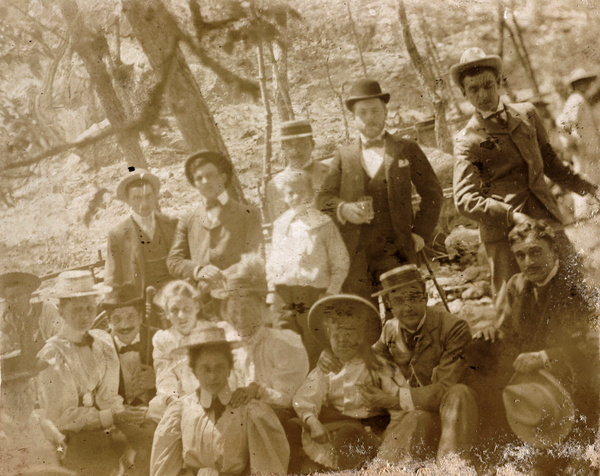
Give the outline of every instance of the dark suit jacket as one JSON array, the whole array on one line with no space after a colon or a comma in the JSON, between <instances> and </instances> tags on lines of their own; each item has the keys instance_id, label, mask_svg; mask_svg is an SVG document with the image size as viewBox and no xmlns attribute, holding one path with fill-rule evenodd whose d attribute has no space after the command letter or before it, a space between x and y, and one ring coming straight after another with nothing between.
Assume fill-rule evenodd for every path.
<instances>
[{"instance_id":1,"label":"dark suit jacket","mask_svg":"<svg viewBox=\"0 0 600 476\"><path fill-rule=\"evenodd\" d=\"M385 132L386 147L384 164L388 191L389 205L398 247L406 257L413 257L412 262L416 261L411 234L413 232L423 237L427 243L431 241L442 205L443 192L436 175L426 157L416 142L405 139L397 138ZM366 174L362 166L362 154L360 142L358 138L353 144L343 147L337 151L321 190L317 198L318 207L330 215L337 223L337 208L341 201L353 202L365 195L364 178ZM354 255L360 235L360 226L349 223L339 226L350 256ZM413 217L412 200L412 184L421 198L420 210Z\"/></svg>"},{"instance_id":2,"label":"dark suit jacket","mask_svg":"<svg viewBox=\"0 0 600 476\"><path fill-rule=\"evenodd\" d=\"M508 124L508 132L499 130L491 121L486 120L476 111L464 129L455 136L454 153L456 160L454 170L454 196L456 207L460 213L478 222L482 241L491 242L505 240L509 229L507 217L510 205L516 208L524 204L531 195L535 196L547 210L558 222L562 222L562 217L556 202L545 180L544 174L565 188L579 194L594 193L594 187L574 173L560 161L551 147L542 122L535 107L531 103L506 104ZM501 150L495 144L494 137L507 132L518 150L520 155L526 161L528 169L528 190L516 190L514 176L500 172L510 150Z\"/></svg>"},{"instance_id":3,"label":"dark suit jacket","mask_svg":"<svg viewBox=\"0 0 600 476\"><path fill-rule=\"evenodd\" d=\"M108 235L106 264L104 281L108 286L133 283L140 296L144 296L146 284L144 280L145 273L144 262L137 225L130 216L111 229ZM175 235L175 231L178 220L161 214L155 214L156 226L161 228L164 235L168 241L167 245L170 247Z\"/></svg>"},{"instance_id":4,"label":"dark suit jacket","mask_svg":"<svg viewBox=\"0 0 600 476\"><path fill-rule=\"evenodd\" d=\"M399 327L396 318L385 322L380 340L374 345L374 350L398 365L405 377L411 383L411 397L416 408L433 412L437 412L443 396L449 387L460 382L466 370L464 355L465 350L472 340L467 322L448 313L444 310L432 307L427 307L427 317L412 356L397 343L403 339L399 335Z\"/></svg>"},{"instance_id":5,"label":"dark suit jacket","mask_svg":"<svg viewBox=\"0 0 600 476\"><path fill-rule=\"evenodd\" d=\"M242 204L230 198L221 209L219 224L213 227L209 221L207 213L203 204L179 222L176 233L175 239L167 260L167 265L170 272L177 279L194 279L194 271L197 266L204 266L212 264L223 270L240 261L242 253L258 252L262 249L263 239L260 213L256 207ZM215 246L211 250L211 235L216 242Z\"/></svg>"}]
</instances>

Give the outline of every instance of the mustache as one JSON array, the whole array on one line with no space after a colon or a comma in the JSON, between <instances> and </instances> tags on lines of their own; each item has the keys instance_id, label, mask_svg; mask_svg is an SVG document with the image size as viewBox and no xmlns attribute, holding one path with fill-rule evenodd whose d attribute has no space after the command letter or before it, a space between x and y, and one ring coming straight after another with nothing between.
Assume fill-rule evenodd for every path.
<instances>
[{"instance_id":1,"label":"mustache","mask_svg":"<svg viewBox=\"0 0 600 476\"><path fill-rule=\"evenodd\" d=\"M127 328L123 328L117 329L117 332L122 333L128 333L134 330L136 328L132 327L125 327Z\"/></svg>"}]
</instances>

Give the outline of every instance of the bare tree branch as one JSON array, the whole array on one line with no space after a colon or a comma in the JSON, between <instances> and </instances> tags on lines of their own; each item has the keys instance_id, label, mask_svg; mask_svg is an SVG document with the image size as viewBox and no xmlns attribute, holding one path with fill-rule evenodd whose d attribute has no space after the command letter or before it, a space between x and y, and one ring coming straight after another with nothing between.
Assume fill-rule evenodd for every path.
<instances>
[{"instance_id":1,"label":"bare tree branch","mask_svg":"<svg viewBox=\"0 0 600 476\"><path fill-rule=\"evenodd\" d=\"M362 51L356 29L356 27L351 11L350 6L350 2L346 2L349 20L351 25L352 30L354 39L357 47L360 59L361 64L365 77L368 76L367 70L362 53Z\"/></svg>"}]
</instances>

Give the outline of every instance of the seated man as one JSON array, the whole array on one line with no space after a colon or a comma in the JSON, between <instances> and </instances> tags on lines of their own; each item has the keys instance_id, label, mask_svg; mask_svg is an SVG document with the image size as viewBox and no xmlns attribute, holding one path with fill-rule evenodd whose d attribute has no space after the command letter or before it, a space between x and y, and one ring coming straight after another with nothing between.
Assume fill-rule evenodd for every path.
<instances>
[{"instance_id":1,"label":"seated man","mask_svg":"<svg viewBox=\"0 0 600 476\"><path fill-rule=\"evenodd\" d=\"M216 287L224 281L222 272L239 261L242 254L261 250L263 242L261 223L259 211L255 207L238 202L229 197L227 189L230 183L233 171L230 161L219 152L204 150L189 157L185 165L185 174L189 182L200 192L201 200L197 209L181 220L178 226L174 243L167 260L167 264L172 275L178 279L187 279L210 288Z\"/></svg>"},{"instance_id":2,"label":"seated man","mask_svg":"<svg viewBox=\"0 0 600 476\"><path fill-rule=\"evenodd\" d=\"M497 321L491 326L474 337L480 338L473 350L472 360L477 373L483 373L481 384L486 390L487 406L500 404L499 395L493 395L493 389L502 389L514 372L524 373L547 370L570 392L578 412L594 424L586 424L588 437L593 439L593 427L597 428L598 414L598 354L597 315L585 286L577 273L573 273L558 256L556 233L548 222L530 220L514 227L507 237L521 271L510 279Z\"/></svg>"},{"instance_id":3,"label":"seated man","mask_svg":"<svg viewBox=\"0 0 600 476\"><path fill-rule=\"evenodd\" d=\"M47 367L38 374L40 412L43 420L51 425L60 433L68 449L62 464L83 474L109 474L121 464L131 464L131 451L127 452L126 438L121 429L143 424L147 412L143 409L123 406L123 398L118 394L119 376L119 359L110 335L104 331L92 328L96 315L96 297L101 291L95 285L90 271L68 271L60 274L53 295L59 299L59 312L64 321L63 329L55 336L49 339L38 355ZM118 460L126 456L126 463Z\"/></svg>"},{"instance_id":4,"label":"seated man","mask_svg":"<svg viewBox=\"0 0 600 476\"><path fill-rule=\"evenodd\" d=\"M396 435L396 450L414 457L420 456L439 438L437 453L438 458L462 452L470 448L478 420L478 411L473 390L461 382L466 369L464 353L472 339L467 322L435 307L428 307L425 283L416 265L405 265L389 271L381 276L383 290L375 294L382 296L393 317L384 324L381 337L374 347L374 351L396 363L409 384L409 388L401 388L399 398L402 414L398 416L398 426L403 430Z\"/></svg>"},{"instance_id":5,"label":"seated man","mask_svg":"<svg viewBox=\"0 0 600 476\"><path fill-rule=\"evenodd\" d=\"M178 475L185 466L188 474L239 474L249 470L251 474L287 474L289 459L289 447L282 426L271 408L264 402L252 400L242 404L234 403L232 389L227 382L233 366L232 342L227 340L224 329L219 327L205 327L188 342L189 364L199 383L197 390L180 401L170 405L156 432L153 445L151 475Z\"/></svg>"},{"instance_id":6,"label":"seated man","mask_svg":"<svg viewBox=\"0 0 600 476\"><path fill-rule=\"evenodd\" d=\"M357 468L376 455L380 440L367 427L381 435L390 421L388 410L371 399L371 392L376 389L385 394L394 402L390 407L397 407L399 386L407 386L406 381L394 366L373 354L371 347L379 338L381 331L381 322L378 311L371 303L360 297L352 295L333 295L321 299L314 304L309 313L309 327L323 344L341 362L341 367L335 371L327 371L318 366L311 372L294 396L294 407L303 424L302 444L307 455L314 461L328 468L339 470Z\"/></svg>"},{"instance_id":7,"label":"seated man","mask_svg":"<svg viewBox=\"0 0 600 476\"><path fill-rule=\"evenodd\" d=\"M150 286L159 289L171 279L166 262L175 234L177 219L159 213L158 199L161 185L158 177L142 169L136 169L123 179L117 187L116 196L130 207L132 214L113 227L108 233L105 279L105 285L112 286L134 283L137 296L145 298L146 288Z\"/></svg>"}]
</instances>

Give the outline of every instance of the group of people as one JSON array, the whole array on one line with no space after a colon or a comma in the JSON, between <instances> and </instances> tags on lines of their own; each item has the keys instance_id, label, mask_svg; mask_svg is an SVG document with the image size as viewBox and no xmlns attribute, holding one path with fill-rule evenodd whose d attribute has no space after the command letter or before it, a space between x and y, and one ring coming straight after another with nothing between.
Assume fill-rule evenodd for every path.
<instances>
[{"instance_id":1,"label":"group of people","mask_svg":"<svg viewBox=\"0 0 600 476\"><path fill-rule=\"evenodd\" d=\"M0 275L0 296L7 301L1 324L3 415L18 423L33 414L46 437L59 449L61 464L83 474L149 474L153 475L287 473L361 468L375 459L392 464L455 457L467 459L502 433L538 448L541 462L569 437L592 443L598 424L598 352L596 312L576 263L575 252L562 228L562 216L545 178L595 201L598 187L570 170L555 154L533 104L505 104L500 98L502 59L471 47L450 70L452 78L476 111L455 140L454 201L459 212L477 222L490 263L497 319L473 336L466 321L428 303L426 284L419 267L432 240L444 196L435 172L417 142L392 136L385 128L389 96L374 79L361 79L351 87L346 103L360 135L352 144L339 148L329 166L313 159L313 129L307 120L282 123L279 140L287 165L266 187L270 241L265 236L259 209L235 199L231 189L232 165L220 152L203 150L186 159L185 178L201 195L197 209L179 220L159 213L160 178L144 170L130 170L117 187L117 198L128 204L132 213L109 231L104 284L98 285L89 271L62 272L49 292L59 305L31 300L41 281L33 274L16 272ZM413 209L413 188L421 199L418 209Z\"/></svg>"}]
</instances>

